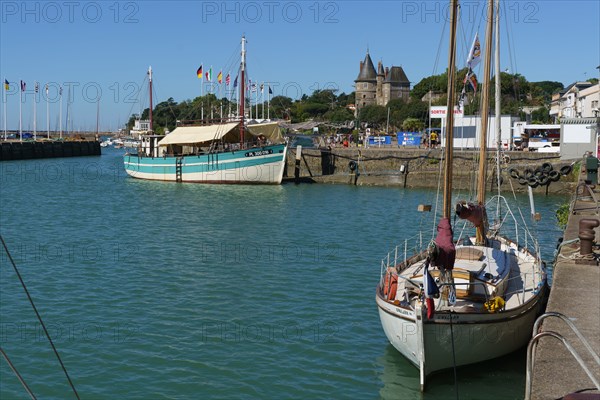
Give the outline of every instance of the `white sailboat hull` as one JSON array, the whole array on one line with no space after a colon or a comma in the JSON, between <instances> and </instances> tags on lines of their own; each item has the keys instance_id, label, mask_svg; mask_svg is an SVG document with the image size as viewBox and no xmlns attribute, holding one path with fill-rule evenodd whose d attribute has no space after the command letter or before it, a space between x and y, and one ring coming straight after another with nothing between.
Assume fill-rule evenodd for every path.
<instances>
[{"instance_id":1,"label":"white sailboat hull","mask_svg":"<svg viewBox=\"0 0 600 400\"><path fill-rule=\"evenodd\" d=\"M409 294L412 285L420 286L423 277L417 261L399 272L410 277L407 281L399 279L396 299L386 299L384 286L390 283L379 283L376 294L376 301L383 330L390 343L413 364L420 370L420 384L423 391L427 376L436 371L493 359L510 353L526 345L531 336L531 330L536 318L543 310L548 291L541 266L526 249L519 249L513 242L496 241L496 249L472 246L470 248L485 249L486 262L457 260L458 270L466 271L462 268L478 268L481 263L487 267L477 275L470 272L476 284L489 270L505 275L505 282L498 278L497 289L503 291L506 305L502 310L491 312L484 309L483 303L477 300L459 300L456 307L441 306L437 299L435 315L429 320L421 299Z\"/></svg>"},{"instance_id":2,"label":"white sailboat hull","mask_svg":"<svg viewBox=\"0 0 600 400\"><path fill-rule=\"evenodd\" d=\"M543 309L538 297L521 309L495 314L472 314L439 312L432 320L423 322L426 317L417 316L421 309L411 312L413 318L407 317L408 311L394 306L377 296L377 301L380 317L384 332L392 345L418 368L423 368L422 373L425 377L433 372L457 366L466 365L496 358L510 353L524 346L531 336L531 328L537 316ZM452 316L452 325L449 323ZM455 361L453 357L453 345Z\"/></svg>"}]
</instances>

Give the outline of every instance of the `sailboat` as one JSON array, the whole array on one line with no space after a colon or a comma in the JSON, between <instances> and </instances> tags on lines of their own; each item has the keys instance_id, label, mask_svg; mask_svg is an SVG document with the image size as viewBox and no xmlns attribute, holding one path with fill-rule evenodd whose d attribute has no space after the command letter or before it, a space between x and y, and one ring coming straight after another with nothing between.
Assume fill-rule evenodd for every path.
<instances>
[{"instance_id":1,"label":"sailboat","mask_svg":"<svg viewBox=\"0 0 600 400\"><path fill-rule=\"evenodd\" d=\"M478 190L477 202L459 202L454 211L465 223L458 238L454 239L454 228L451 223L452 209L453 130L454 126L456 27L458 0L451 0L451 17L448 77L447 128L445 137L443 213L437 227L437 236L427 245L418 247L421 237L417 237L417 246L413 256L398 257L398 247L381 261L381 276L376 291L376 302L384 332L393 346L420 370L420 389L425 390L426 378L433 372L496 358L517 350L527 343L536 317L544 310L548 292L545 268L539 256L539 249L524 220L519 221L509 207L507 200L499 194L485 201L485 188L487 122L489 115L489 89L494 0L489 0L486 33L487 46L485 58L481 121ZM494 212L495 217L491 224L487 217ZM409 246L401 245L400 251Z\"/></svg>"},{"instance_id":2,"label":"sailboat","mask_svg":"<svg viewBox=\"0 0 600 400\"><path fill-rule=\"evenodd\" d=\"M177 126L175 130L166 136L148 134L141 137L141 144L136 154L127 153L124 157L124 166L127 173L134 178L167 181L205 183L239 183L280 184L282 180L287 150L287 144L277 123L267 123L247 125L245 115L245 99L246 39L242 36L241 47L240 78L240 94L239 117L207 124ZM152 77L150 68L149 72L150 100L150 131L152 131Z\"/></svg>"}]
</instances>

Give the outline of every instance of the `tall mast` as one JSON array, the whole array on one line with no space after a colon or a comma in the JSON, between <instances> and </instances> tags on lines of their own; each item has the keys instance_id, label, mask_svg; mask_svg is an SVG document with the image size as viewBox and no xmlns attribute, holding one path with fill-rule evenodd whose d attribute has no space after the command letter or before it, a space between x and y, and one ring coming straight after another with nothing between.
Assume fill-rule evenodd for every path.
<instances>
[{"instance_id":1,"label":"tall mast","mask_svg":"<svg viewBox=\"0 0 600 400\"><path fill-rule=\"evenodd\" d=\"M492 39L494 18L494 0L488 0L488 7L486 33L486 49L484 61L484 74L481 109L481 128L479 166L478 184L477 188L478 198L478 202L481 206L485 204L485 185L487 166L487 144L489 112L489 97L490 77L492 46ZM477 226L476 235L476 242L481 245L484 241L485 235L484 228L484 224Z\"/></svg>"},{"instance_id":2,"label":"tall mast","mask_svg":"<svg viewBox=\"0 0 600 400\"><path fill-rule=\"evenodd\" d=\"M96 128L96 137L98 137L99 131L99 104L100 98L98 98L97 101L97 111Z\"/></svg>"},{"instance_id":3,"label":"tall mast","mask_svg":"<svg viewBox=\"0 0 600 400\"><path fill-rule=\"evenodd\" d=\"M153 104L152 91L153 93L152 86L152 69L150 65L149 68L148 72L149 78L149 127L149 131L152 132L153 130Z\"/></svg>"},{"instance_id":4,"label":"tall mast","mask_svg":"<svg viewBox=\"0 0 600 400\"><path fill-rule=\"evenodd\" d=\"M451 0L450 21L451 21L450 32L450 41L448 61L448 88L446 120L445 160L444 179L443 214L443 218L450 218L451 214L452 172L453 156L453 139L454 117L455 87L455 73L456 39L457 18L458 4L457 0Z\"/></svg>"},{"instance_id":5,"label":"tall mast","mask_svg":"<svg viewBox=\"0 0 600 400\"><path fill-rule=\"evenodd\" d=\"M500 160L502 144L501 133L501 93L500 60L499 56L500 52L499 17L499 0L495 0L496 13L495 16L495 54L494 52L495 72L495 130L497 141L497 153L496 174L498 182L498 190L500 190L500 186L499 182L500 178Z\"/></svg>"},{"instance_id":6,"label":"tall mast","mask_svg":"<svg viewBox=\"0 0 600 400\"><path fill-rule=\"evenodd\" d=\"M244 117L245 113L244 109L245 99L245 72L246 54L245 45L246 41L245 36L242 36L241 47L241 61L240 68L241 72L240 93L240 103L239 107L240 113L240 142L243 147L244 139Z\"/></svg>"}]
</instances>

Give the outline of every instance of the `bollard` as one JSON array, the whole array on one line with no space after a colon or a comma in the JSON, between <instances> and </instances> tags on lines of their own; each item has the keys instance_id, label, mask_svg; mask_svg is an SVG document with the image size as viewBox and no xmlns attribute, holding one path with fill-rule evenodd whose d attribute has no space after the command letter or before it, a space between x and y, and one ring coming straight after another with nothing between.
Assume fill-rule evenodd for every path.
<instances>
[{"instance_id":1,"label":"bollard","mask_svg":"<svg viewBox=\"0 0 600 400\"><path fill-rule=\"evenodd\" d=\"M302 147L301 145L298 145L296 149L295 169L295 174L294 172L295 179L295 183L298 184L300 179L300 163L301 159Z\"/></svg>"},{"instance_id":2,"label":"bollard","mask_svg":"<svg viewBox=\"0 0 600 400\"><path fill-rule=\"evenodd\" d=\"M592 254L592 246L595 238L595 234L594 229L600 225L600 221L597 219L581 219L579 222L579 228L580 250L580 255L585 255Z\"/></svg>"}]
</instances>

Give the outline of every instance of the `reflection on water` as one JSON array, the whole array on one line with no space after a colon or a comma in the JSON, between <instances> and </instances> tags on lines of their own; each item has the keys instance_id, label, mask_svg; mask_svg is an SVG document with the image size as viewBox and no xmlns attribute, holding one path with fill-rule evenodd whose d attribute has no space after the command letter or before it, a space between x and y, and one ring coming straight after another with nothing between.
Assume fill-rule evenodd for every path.
<instances>
[{"instance_id":1,"label":"reflection on water","mask_svg":"<svg viewBox=\"0 0 600 400\"><path fill-rule=\"evenodd\" d=\"M457 368L458 397L462 399L479 399L494 400L523 399L525 383L525 375L521 372L525 371L525 348L497 359ZM455 397L456 390L454 376L454 370L450 369L437 372L428 377L425 393L419 393L419 371L390 344L385 347L382 355L376 359L376 365L381 372L379 376L382 386L379 391L381 399L391 400L395 399L402 400L411 399L444 400Z\"/></svg>"}]
</instances>

